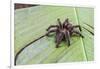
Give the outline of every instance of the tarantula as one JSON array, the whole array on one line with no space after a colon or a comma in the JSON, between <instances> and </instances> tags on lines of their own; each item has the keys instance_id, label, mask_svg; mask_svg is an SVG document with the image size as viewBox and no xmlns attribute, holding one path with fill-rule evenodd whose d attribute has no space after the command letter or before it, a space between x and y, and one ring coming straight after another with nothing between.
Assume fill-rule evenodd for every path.
<instances>
[{"instance_id":1,"label":"tarantula","mask_svg":"<svg viewBox=\"0 0 100 69\"><path fill-rule=\"evenodd\" d=\"M70 45L70 38L73 33L75 33L79 35L83 38L84 37L79 31L75 30L75 28L79 28L80 32L81 30L81 29L80 25L76 25L74 26L70 23L68 17L62 24L59 18L56 20L58 21L58 25L52 25L47 28L47 33L34 40L26 45L18 51L16 55L14 60L15 60L14 64L16 65L16 62L19 55L25 48L29 46L34 42L46 36L49 36L51 34L49 33L55 32L56 33L56 37L54 38L56 38L55 43L56 41L56 48L58 48L60 43L62 42L60 41L66 40L68 44L69 47Z\"/></svg>"},{"instance_id":2,"label":"tarantula","mask_svg":"<svg viewBox=\"0 0 100 69\"><path fill-rule=\"evenodd\" d=\"M56 41L55 39L56 44L56 48L58 48L60 43L61 43L62 40L66 40L68 44L69 47L70 45L70 38L72 35L74 33L79 35L83 38L84 37L79 31L75 30L75 28L79 28L80 32L81 30L81 29L80 25L76 25L74 26L70 23L68 18L66 19L65 20L62 24L59 18L56 20L58 21L58 25L52 25L48 27L47 32L48 30L47 37L50 33L55 32L56 33L56 37L55 35ZM54 29L53 30L53 28L54 28Z\"/></svg>"}]
</instances>

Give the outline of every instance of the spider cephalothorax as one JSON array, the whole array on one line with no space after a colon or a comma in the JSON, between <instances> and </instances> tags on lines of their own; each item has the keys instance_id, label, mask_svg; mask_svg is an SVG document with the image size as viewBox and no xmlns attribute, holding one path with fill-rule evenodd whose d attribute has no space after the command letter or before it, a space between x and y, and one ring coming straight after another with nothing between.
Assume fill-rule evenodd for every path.
<instances>
[{"instance_id":1,"label":"spider cephalothorax","mask_svg":"<svg viewBox=\"0 0 100 69\"><path fill-rule=\"evenodd\" d=\"M82 38L83 36L79 31L75 30L75 28L79 28L80 32L81 30L81 29L80 25L76 25L74 26L70 23L68 19L66 19L62 24L60 20L61 19L57 19L58 23L58 25L52 25L48 27L47 32L48 30L47 37L51 32L55 32L56 34L55 38L56 40L55 39L56 44L56 48L58 48L60 43L61 43L62 40L66 40L68 44L69 47L70 45L70 37L71 37L73 33L80 35Z\"/></svg>"}]
</instances>

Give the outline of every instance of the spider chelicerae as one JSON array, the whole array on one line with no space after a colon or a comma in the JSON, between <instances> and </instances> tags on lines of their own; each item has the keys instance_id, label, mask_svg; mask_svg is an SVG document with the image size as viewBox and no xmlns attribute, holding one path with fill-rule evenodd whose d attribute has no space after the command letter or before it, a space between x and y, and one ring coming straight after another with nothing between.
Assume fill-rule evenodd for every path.
<instances>
[{"instance_id":1,"label":"spider chelicerae","mask_svg":"<svg viewBox=\"0 0 100 69\"><path fill-rule=\"evenodd\" d=\"M70 23L68 18L66 19L65 20L62 24L59 18L56 20L58 21L58 25L53 25L49 26L47 30L48 32L47 33L47 37L50 33L55 32L56 33L55 40L56 44L56 48L58 48L60 43L62 42L60 41L66 40L68 44L69 47L70 45L70 38L73 34L77 34L83 38L84 36L77 30L74 28L79 28L80 31L82 31L80 25L73 25Z\"/></svg>"}]
</instances>

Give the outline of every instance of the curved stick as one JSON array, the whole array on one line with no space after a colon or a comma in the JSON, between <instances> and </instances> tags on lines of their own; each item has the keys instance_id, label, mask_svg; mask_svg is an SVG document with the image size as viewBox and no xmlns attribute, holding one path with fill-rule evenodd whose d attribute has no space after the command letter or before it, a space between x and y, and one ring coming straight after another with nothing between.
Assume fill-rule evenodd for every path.
<instances>
[{"instance_id":1,"label":"curved stick","mask_svg":"<svg viewBox=\"0 0 100 69\"><path fill-rule=\"evenodd\" d=\"M15 57L14 61L14 65L16 65L16 62L19 55L23 50L34 42L35 42L40 39L47 35L49 33L47 33L42 36L29 43L19 50Z\"/></svg>"}]
</instances>

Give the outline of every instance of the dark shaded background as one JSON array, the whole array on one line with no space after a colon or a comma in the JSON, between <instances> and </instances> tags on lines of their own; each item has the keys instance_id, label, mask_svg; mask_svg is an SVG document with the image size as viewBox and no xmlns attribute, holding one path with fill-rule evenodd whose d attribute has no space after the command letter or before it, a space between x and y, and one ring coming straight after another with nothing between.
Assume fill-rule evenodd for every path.
<instances>
[{"instance_id":1,"label":"dark shaded background","mask_svg":"<svg viewBox=\"0 0 100 69\"><path fill-rule=\"evenodd\" d=\"M39 6L35 4L34 5L32 4L27 4L15 3L14 6L15 11L17 9L25 8L35 6Z\"/></svg>"}]
</instances>

